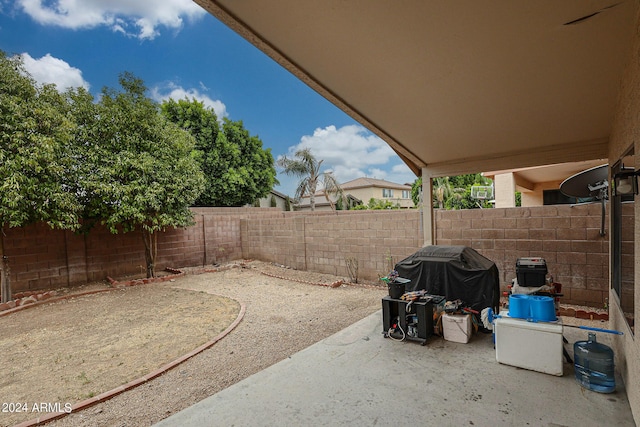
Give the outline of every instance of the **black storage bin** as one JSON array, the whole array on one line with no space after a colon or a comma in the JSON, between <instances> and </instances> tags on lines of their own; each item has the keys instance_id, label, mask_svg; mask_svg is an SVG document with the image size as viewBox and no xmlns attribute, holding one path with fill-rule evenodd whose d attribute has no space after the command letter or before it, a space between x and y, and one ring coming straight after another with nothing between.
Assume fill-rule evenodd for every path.
<instances>
[{"instance_id":1,"label":"black storage bin","mask_svg":"<svg viewBox=\"0 0 640 427\"><path fill-rule=\"evenodd\" d=\"M526 287L539 287L545 285L546 275L548 271L545 259L541 258L518 258L516 264L516 272L518 285Z\"/></svg>"},{"instance_id":2,"label":"black storage bin","mask_svg":"<svg viewBox=\"0 0 640 427\"><path fill-rule=\"evenodd\" d=\"M392 298L396 299L400 299L402 295L406 292L406 287L410 282L410 280L405 278L397 277L396 279L388 283L389 295Z\"/></svg>"}]
</instances>

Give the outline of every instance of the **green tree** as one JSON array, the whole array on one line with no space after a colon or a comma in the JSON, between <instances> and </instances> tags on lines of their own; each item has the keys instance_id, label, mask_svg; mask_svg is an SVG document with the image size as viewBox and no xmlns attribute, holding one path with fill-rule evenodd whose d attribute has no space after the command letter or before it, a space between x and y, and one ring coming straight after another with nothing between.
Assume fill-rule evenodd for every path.
<instances>
[{"instance_id":1,"label":"green tree","mask_svg":"<svg viewBox=\"0 0 640 427\"><path fill-rule=\"evenodd\" d=\"M258 137L250 135L243 125L243 121L232 121L225 118L223 122L223 128L217 139L215 154L217 166L213 181L213 191L216 206L240 206L250 203L253 199L265 197L277 182L274 164L274 159L269 148L263 150L262 142Z\"/></svg>"},{"instance_id":2,"label":"green tree","mask_svg":"<svg viewBox=\"0 0 640 427\"><path fill-rule=\"evenodd\" d=\"M454 198L447 203L447 209L465 209L488 208L494 207L488 200L478 200L471 197L471 187L475 185L487 186L491 186L492 182L490 179L483 176L479 173L450 177L452 184L458 189Z\"/></svg>"},{"instance_id":3,"label":"green tree","mask_svg":"<svg viewBox=\"0 0 640 427\"><path fill-rule=\"evenodd\" d=\"M451 197L454 191L454 189L450 182L448 177L438 177L433 182L433 197L439 208L442 209L445 207L445 201Z\"/></svg>"},{"instance_id":4,"label":"green tree","mask_svg":"<svg viewBox=\"0 0 640 427\"><path fill-rule=\"evenodd\" d=\"M73 178L73 170L69 147L74 124L64 113L65 100L52 85L37 86L25 69L19 57L8 58L4 52L0 51L0 233L6 227L18 227L41 221L46 222L51 228L72 229L78 227L78 217L81 207L75 195L67 189ZM0 237L0 256L2 260L0 275L3 303L11 299L11 289L8 268L9 263Z\"/></svg>"},{"instance_id":5,"label":"green tree","mask_svg":"<svg viewBox=\"0 0 640 427\"><path fill-rule=\"evenodd\" d=\"M243 125L242 121L232 121L224 119L221 132L218 119L213 109L204 107L204 104L194 99L174 100L170 99L162 104L161 108L164 115L170 120L193 135L196 140L196 157L205 176L205 189L195 202L195 206L240 206L266 196L276 182L276 174L273 157L269 149L263 149L261 139L250 135Z\"/></svg>"},{"instance_id":6,"label":"green tree","mask_svg":"<svg viewBox=\"0 0 640 427\"><path fill-rule=\"evenodd\" d=\"M147 277L154 277L157 252L157 234L169 227L184 227L193 224L193 214L189 208L204 188L204 178L197 161L192 155L195 144L193 137L160 114L158 105L145 96L146 88L143 82L130 73L120 75L121 92L105 88L96 110L95 120L87 128L86 141L78 140L78 145L86 148L83 155L86 168L91 168L91 173L82 177L81 191L86 197L85 217L106 225L112 233L140 230L144 241ZM83 103L81 107L74 110L77 114L85 112L87 97L77 96Z\"/></svg>"},{"instance_id":7,"label":"green tree","mask_svg":"<svg viewBox=\"0 0 640 427\"><path fill-rule=\"evenodd\" d=\"M488 178L484 177L479 173L474 174L469 174L453 176L449 177L449 181L454 188L469 188L473 185L489 185L487 184L490 180Z\"/></svg>"},{"instance_id":8,"label":"green tree","mask_svg":"<svg viewBox=\"0 0 640 427\"><path fill-rule=\"evenodd\" d=\"M218 119L213 109L205 107L203 103L194 99L190 100L186 99L176 101L171 99L162 102L161 109L163 115L183 129L189 132L196 140L194 154L205 177L205 186L203 191L195 202L194 206L215 206L216 200L213 188L217 173L218 166L216 162L216 143L220 130Z\"/></svg>"},{"instance_id":9,"label":"green tree","mask_svg":"<svg viewBox=\"0 0 640 427\"><path fill-rule=\"evenodd\" d=\"M332 209L336 209L330 196L335 196L342 197L342 191L337 181L331 172L320 172L320 168L322 164L323 160L318 161L308 148L298 150L294 154L294 158L290 159L285 156L279 159L277 163L279 167L283 168L283 172L288 175L292 175L301 179L297 187L295 197L298 200L308 194L310 199L310 209L315 212L315 195L319 185L322 189L323 193L331 205Z\"/></svg>"},{"instance_id":10,"label":"green tree","mask_svg":"<svg viewBox=\"0 0 640 427\"><path fill-rule=\"evenodd\" d=\"M349 208L352 210L380 210L399 209L401 208L398 203L394 203L388 200L383 200L372 198L371 197L367 204L358 204Z\"/></svg>"},{"instance_id":11,"label":"green tree","mask_svg":"<svg viewBox=\"0 0 640 427\"><path fill-rule=\"evenodd\" d=\"M66 106L66 112L76 125L74 129L70 146L70 151L73 158L75 180L69 184L70 191L77 196L83 209L82 216L82 229L85 231L89 230L96 220L89 213L102 208L102 200L100 196L98 183L105 185L110 176L103 173L105 169L95 167L102 162L104 153L100 142L107 129L103 129L98 121L100 115L93 96L84 88L68 89L65 94L67 98Z\"/></svg>"},{"instance_id":12,"label":"green tree","mask_svg":"<svg viewBox=\"0 0 640 427\"><path fill-rule=\"evenodd\" d=\"M383 200L372 198L368 201L367 209L374 210L400 209L400 205L398 203L394 203L388 200Z\"/></svg>"},{"instance_id":13,"label":"green tree","mask_svg":"<svg viewBox=\"0 0 640 427\"><path fill-rule=\"evenodd\" d=\"M479 174L468 174L449 177L441 177L433 179L433 204L442 209L472 209L480 207L485 208L491 207L490 201L482 201L476 200L471 197L471 187L474 185L491 185L491 180ZM419 207L422 183L422 177L419 177L413 182L411 196L415 205Z\"/></svg>"},{"instance_id":14,"label":"green tree","mask_svg":"<svg viewBox=\"0 0 640 427\"><path fill-rule=\"evenodd\" d=\"M420 207L422 202L422 177L418 177L413 183L412 185L411 192L411 197L415 207Z\"/></svg>"}]
</instances>

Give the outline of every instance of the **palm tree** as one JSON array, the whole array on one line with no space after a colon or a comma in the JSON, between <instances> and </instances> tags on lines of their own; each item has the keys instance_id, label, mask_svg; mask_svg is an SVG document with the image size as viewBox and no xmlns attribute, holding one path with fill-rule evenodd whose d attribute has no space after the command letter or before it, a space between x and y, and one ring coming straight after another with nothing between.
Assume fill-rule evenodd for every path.
<instances>
[{"instance_id":1,"label":"palm tree","mask_svg":"<svg viewBox=\"0 0 640 427\"><path fill-rule=\"evenodd\" d=\"M449 198L453 192L451 184L448 177L444 177L440 178L436 178L433 183L433 189L434 196L440 209L443 209L445 200Z\"/></svg>"},{"instance_id":2,"label":"palm tree","mask_svg":"<svg viewBox=\"0 0 640 427\"><path fill-rule=\"evenodd\" d=\"M342 196L342 191L337 181L331 172L326 172L320 173L320 167L323 160L318 161L308 148L295 151L293 160L284 156L277 160L277 165L282 168L285 174L299 177L301 179L296 190L295 198L298 200L307 194L309 194L311 211L315 211L315 194L319 184L323 193L331 205L332 209L335 209L334 203L329 196L334 195Z\"/></svg>"}]
</instances>

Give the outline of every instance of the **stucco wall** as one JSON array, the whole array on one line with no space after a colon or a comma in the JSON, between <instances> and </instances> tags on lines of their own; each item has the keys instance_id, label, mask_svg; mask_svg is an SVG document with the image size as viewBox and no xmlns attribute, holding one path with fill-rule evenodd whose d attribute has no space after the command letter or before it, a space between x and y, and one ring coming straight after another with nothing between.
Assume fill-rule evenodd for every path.
<instances>
[{"instance_id":1,"label":"stucco wall","mask_svg":"<svg viewBox=\"0 0 640 427\"><path fill-rule=\"evenodd\" d=\"M513 172L507 172L509 173L496 174L494 178L495 198L495 208L509 208L517 206L515 196L516 188L514 176Z\"/></svg>"},{"instance_id":2,"label":"stucco wall","mask_svg":"<svg viewBox=\"0 0 640 427\"><path fill-rule=\"evenodd\" d=\"M628 65L622 81L618 104L609 144L609 158L611 165L624 154L629 147L634 146L636 170L640 169L640 30L640 14L637 21L634 45L629 57ZM618 298L615 292L611 291L610 327L624 332L626 334L613 341L613 347L616 354L616 362L622 374L635 420L640 420L640 340L636 339L623 316ZM634 317L637 319L640 312L640 208L636 195L635 212L635 242L634 246L635 260L635 295L634 299L635 309Z\"/></svg>"},{"instance_id":3,"label":"stucco wall","mask_svg":"<svg viewBox=\"0 0 640 427\"><path fill-rule=\"evenodd\" d=\"M562 182L559 181L552 181L546 182L535 183L533 191L522 192L521 202L521 206L525 207L534 206L542 206L544 203L544 190L557 190Z\"/></svg>"},{"instance_id":4,"label":"stucco wall","mask_svg":"<svg viewBox=\"0 0 640 427\"><path fill-rule=\"evenodd\" d=\"M389 201L395 204L399 204L403 208L410 208L414 207L413 201L410 196L411 188L401 189L389 187L393 192L393 197L383 197L383 187L365 187L363 188L358 188L346 189L344 193L350 194L361 200L364 205L368 204L370 199L372 198L384 201ZM403 191L409 191L409 198L403 198L402 195Z\"/></svg>"}]
</instances>

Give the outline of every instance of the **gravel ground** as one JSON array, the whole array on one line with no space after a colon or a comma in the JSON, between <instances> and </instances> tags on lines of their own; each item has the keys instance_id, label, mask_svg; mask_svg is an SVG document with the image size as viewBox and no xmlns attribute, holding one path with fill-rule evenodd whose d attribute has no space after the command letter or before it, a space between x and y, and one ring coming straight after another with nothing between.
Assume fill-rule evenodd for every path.
<instances>
[{"instance_id":1,"label":"gravel ground","mask_svg":"<svg viewBox=\"0 0 640 427\"><path fill-rule=\"evenodd\" d=\"M146 426L151 425L323 339L380 309L380 299L388 292L384 287L345 285L334 288L301 283L297 280L328 284L344 278L293 270L255 261L239 267L215 273L189 274L176 280L175 287L196 290L232 298L246 305L246 312L243 320L234 331L213 346L159 377L106 401L47 424L53 426ZM289 280L268 276L262 273L284 277Z\"/></svg>"}]
</instances>

